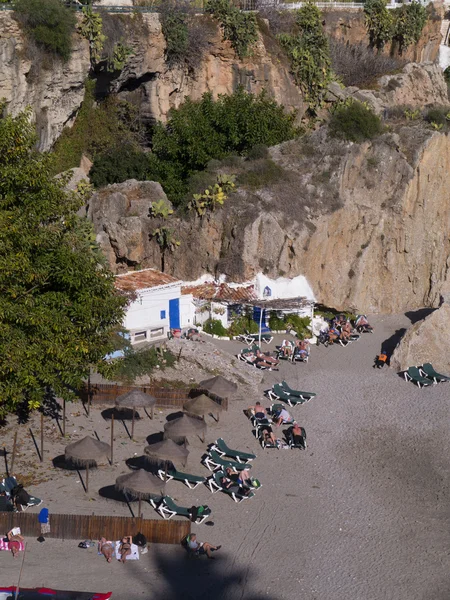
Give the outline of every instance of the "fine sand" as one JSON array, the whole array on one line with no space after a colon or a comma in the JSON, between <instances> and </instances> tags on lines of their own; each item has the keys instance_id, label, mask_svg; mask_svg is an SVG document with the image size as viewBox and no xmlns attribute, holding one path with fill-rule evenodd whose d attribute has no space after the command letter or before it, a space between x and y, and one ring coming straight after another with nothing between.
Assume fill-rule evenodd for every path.
<instances>
[{"instance_id":1,"label":"fine sand","mask_svg":"<svg viewBox=\"0 0 450 600\"><path fill-rule=\"evenodd\" d=\"M214 526L193 526L200 539L223 545L215 560L188 560L180 546L155 545L137 562L107 564L94 548L78 549L78 541L47 540L43 545L29 539L22 577L23 587L41 586L92 591L113 591L114 600L160 599L287 600L447 600L450 596L448 524L449 516L449 425L450 383L420 390L389 369L371 368L382 342L411 323L406 317L374 317L375 331L347 347L313 348L309 364L282 364L279 372L265 372L260 392L283 378L299 389L318 393L310 403L290 410L308 434L308 451L261 449L242 410L264 396L249 394L248 400L231 402L228 412L207 432L208 443L222 435L231 447L258 453L251 472L263 483L253 499L237 504L222 493L212 495L203 485L193 491L175 481L167 484L167 493L186 506L203 503L212 507ZM27 433L30 426L39 441L38 419L19 427L20 453L13 471L26 476L31 470L41 483L26 485L29 492L42 498L51 512L130 515L126 505L99 497L98 489L113 484L117 476L128 471L123 459L142 454L147 437L161 430L169 411L158 412L154 422L145 417L136 424L135 442L130 441L121 423L116 423L114 466L105 465L90 474L90 493L85 495L78 473L52 469L51 459L63 453L64 445L96 431L101 440L109 442L110 428L96 408L87 419L80 405L70 405L67 412L69 440L63 441L53 421L47 421L45 463L41 469ZM0 585L16 585L22 560L13 560L10 553L0 552ZM186 471L209 474L199 463L204 445L193 440ZM1 431L1 442L11 451L13 428ZM232 342L216 342L219 348L234 353L243 345ZM158 517L149 505L144 505L144 517Z\"/></svg>"}]
</instances>

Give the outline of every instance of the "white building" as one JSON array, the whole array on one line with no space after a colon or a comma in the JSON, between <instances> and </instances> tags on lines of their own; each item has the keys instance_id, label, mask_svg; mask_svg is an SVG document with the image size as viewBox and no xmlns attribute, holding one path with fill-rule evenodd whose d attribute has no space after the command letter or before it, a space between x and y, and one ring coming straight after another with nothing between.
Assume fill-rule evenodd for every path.
<instances>
[{"instance_id":1,"label":"white building","mask_svg":"<svg viewBox=\"0 0 450 600\"><path fill-rule=\"evenodd\" d=\"M150 268L142 270L130 272L116 276L116 288L124 292L130 293L133 298L127 308L124 322L124 326L130 333L130 339L132 344L151 341L166 337L169 329L180 329L194 325L194 309L192 295L186 294L181 296L181 281L165 273Z\"/></svg>"}]
</instances>

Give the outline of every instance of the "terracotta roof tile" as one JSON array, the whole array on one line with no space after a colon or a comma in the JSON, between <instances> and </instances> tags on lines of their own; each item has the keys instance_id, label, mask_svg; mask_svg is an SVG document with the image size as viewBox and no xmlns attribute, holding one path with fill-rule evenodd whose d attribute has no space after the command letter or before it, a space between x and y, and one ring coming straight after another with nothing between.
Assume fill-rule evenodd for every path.
<instances>
[{"instance_id":1,"label":"terracotta roof tile","mask_svg":"<svg viewBox=\"0 0 450 600\"><path fill-rule=\"evenodd\" d=\"M225 283L218 284L213 282L204 283L204 284L189 286L182 286L182 294L192 294L196 299L223 301L239 303L257 299L253 285L242 286L237 288L231 287Z\"/></svg>"},{"instance_id":2,"label":"terracotta roof tile","mask_svg":"<svg viewBox=\"0 0 450 600\"><path fill-rule=\"evenodd\" d=\"M169 284L177 282L180 282L180 280L172 276L155 269L150 268L142 270L130 272L116 276L115 285L119 290L130 292Z\"/></svg>"}]
</instances>

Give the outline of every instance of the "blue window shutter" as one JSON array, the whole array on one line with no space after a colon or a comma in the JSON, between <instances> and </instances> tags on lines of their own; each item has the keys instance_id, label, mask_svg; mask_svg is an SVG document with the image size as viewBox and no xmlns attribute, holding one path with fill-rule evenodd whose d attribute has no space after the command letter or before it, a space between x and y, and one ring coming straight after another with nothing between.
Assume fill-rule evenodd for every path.
<instances>
[{"instance_id":1,"label":"blue window shutter","mask_svg":"<svg viewBox=\"0 0 450 600\"><path fill-rule=\"evenodd\" d=\"M160 316L161 320L167 319L166 318L166 310L161 310L160 312Z\"/></svg>"}]
</instances>

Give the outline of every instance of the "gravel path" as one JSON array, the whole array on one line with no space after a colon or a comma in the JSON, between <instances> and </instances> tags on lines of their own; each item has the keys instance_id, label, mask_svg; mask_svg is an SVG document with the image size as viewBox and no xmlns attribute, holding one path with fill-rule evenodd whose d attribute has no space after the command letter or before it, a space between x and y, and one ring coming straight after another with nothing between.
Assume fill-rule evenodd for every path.
<instances>
[{"instance_id":1,"label":"gravel path","mask_svg":"<svg viewBox=\"0 0 450 600\"><path fill-rule=\"evenodd\" d=\"M259 392L282 379L303 390L317 392L316 399L291 411L308 433L308 451L260 450L242 410L259 396L252 396L233 403L221 422L208 433L209 442L222 434L230 446L257 452L252 471L263 483L255 498L238 505L221 493L212 496L205 487L192 491L177 483L170 482L168 492L187 506L201 501L212 506L215 527L195 526L200 539L224 545L215 561L187 561L181 549L156 546L135 565L106 564L93 550L79 550L73 542L49 540L43 545L31 540L23 577L23 585L50 585L67 589L114 590L114 600L160 599L277 600L445 600L450 597L448 524L449 516L449 421L450 385L443 384L422 391L400 379L393 371L372 369L373 360L383 341L410 323L406 317L380 317L373 320L377 330L346 348L313 348L311 361L306 365L282 364L280 372L265 372ZM36 495L45 497L51 510L82 510L126 514L126 508L92 494L94 501L88 503L75 474L54 479L53 493L49 494L47 483L31 488ZM91 479L93 488L112 483L116 476L127 469L120 462L132 449L124 434L118 441L117 466L100 468ZM20 565L6 553L0 553L0 583L15 584ZM161 414L155 422L139 421L134 452L141 452L145 436L161 428L165 415ZM192 444L189 469L200 474L201 444ZM234 352L242 345L217 341L217 346ZM98 415L92 415L92 427L105 427Z\"/></svg>"}]
</instances>

